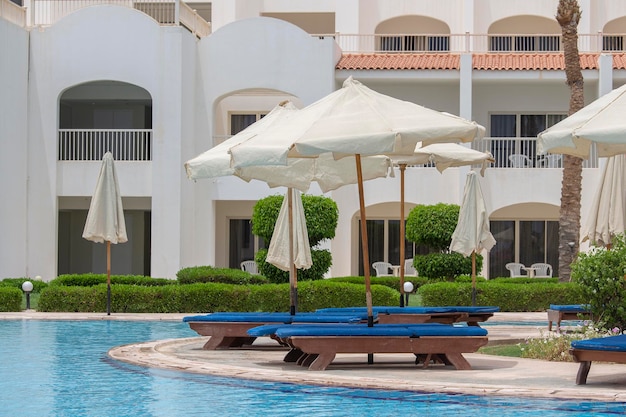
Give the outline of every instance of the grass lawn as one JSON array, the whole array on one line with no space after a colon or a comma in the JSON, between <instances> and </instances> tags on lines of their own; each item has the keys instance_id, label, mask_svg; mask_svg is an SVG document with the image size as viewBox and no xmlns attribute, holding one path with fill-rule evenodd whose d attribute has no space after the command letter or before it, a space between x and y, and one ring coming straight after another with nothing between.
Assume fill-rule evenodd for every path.
<instances>
[{"instance_id":1,"label":"grass lawn","mask_svg":"<svg viewBox=\"0 0 626 417\"><path fill-rule=\"evenodd\" d=\"M478 353L500 356L517 357L521 357L521 352L522 354L521 347L517 344L507 344L505 345L486 346L479 349Z\"/></svg>"}]
</instances>

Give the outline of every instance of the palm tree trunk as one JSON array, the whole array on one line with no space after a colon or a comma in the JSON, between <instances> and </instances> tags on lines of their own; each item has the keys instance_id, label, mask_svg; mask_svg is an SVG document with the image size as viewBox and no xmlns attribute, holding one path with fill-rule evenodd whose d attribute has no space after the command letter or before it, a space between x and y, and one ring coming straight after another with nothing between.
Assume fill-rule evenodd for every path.
<instances>
[{"instance_id":1,"label":"palm tree trunk","mask_svg":"<svg viewBox=\"0 0 626 417\"><path fill-rule=\"evenodd\" d=\"M582 170L582 159L564 154L561 203L559 222L559 281L570 281L571 264L575 259L579 249ZM569 116L584 107L583 78L580 63L580 58L577 45L578 37L577 28L581 13L577 0L559 0L556 18L560 25L562 30L565 68L567 84L570 88ZM570 246L573 241L574 246Z\"/></svg>"}]
</instances>

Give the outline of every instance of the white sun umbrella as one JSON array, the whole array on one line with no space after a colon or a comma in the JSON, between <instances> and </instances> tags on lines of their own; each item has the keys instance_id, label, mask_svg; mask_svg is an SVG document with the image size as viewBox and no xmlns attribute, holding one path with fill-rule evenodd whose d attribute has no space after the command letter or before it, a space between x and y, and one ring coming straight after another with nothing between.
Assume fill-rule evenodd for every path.
<instances>
[{"instance_id":1,"label":"white sun umbrella","mask_svg":"<svg viewBox=\"0 0 626 417\"><path fill-rule=\"evenodd\" d=\"M88 214L82 236L84 239L98 243L106 243L107 263L107 315L110 315L111 287L110 277L111 269L111 243L115 244L127 242L127 238L122 201L112 154L108 152L104 155L95 190L92 197Z\"/></svg>"},{"instance_id":2,"label":"white sun umbrella","mask_svg":"<svg viewBox=\"0 0 626 417\"><path fill-rule=\"evenodd\" d=\"M563 120L540 133L537 137L537 149L540 154L547 152L565 154L586 158L590 156L592 146L595 142L598 155L604 157L626 153L626 95L626 84L606 94Z\"/></svg>"},{"instance_id":3,"label":"white sun umbrella","mask_svg":"<svg viewBox=\"0 0 626 417\"><path fill-rule=\"evenodd\" d=\"M359 192L363 261L369 324L373 324L373 318L365 208L363 195L362 156L375 155L412 155L416 147L441 142L468 142L484 135L484 127L456 116L440 112L375 92L350 77L344 82L343 87L299 111L291 117L258 136L231 148L232 160L235 167L274 165L286 165L289 157L316 157L331 152L337 159L347 156L354 156ZM271 140L276 145L269 147L262 145Z\"/></svg>"},{"instance_id":4,"label":"white sun umbrella","mask_svg":"<svg viewBox=\"0 0 626 417\"><path fill-rule=\"evenodd\" d=\"M401 176L400 223L400 290L400 306L404 306L404 268L405 248L404 199L404 174L407 166L412 165L434 163L436 168L441 172L450 167L458 167L472 165L481 165L480 172L482 176L489 163L495 162L490 152L481 152L462 145L451 143L439 143L426 146L415 150L414 154L408 157L400 157L394 158L394 163L399 167Z\"/></svg>"},{"instance_id":5,"label":"white sun umbrella","mask_svg":"<svg viewBox=\"0 0 626 417\"><path fill-rule=\"evenodd\" d=\"M261 134L290 118L299 111L291 102L287 101L279 104L264 117L236 135L185 163L185 168L189 179L213 178L234 175L248 182L254 179L264 181L271 187L283 186L288 188L287 197L284 201L293 203L287 205L287 214L279 217L272 240L276 244L270 245L267 261L284 270L289 264L290 278L290 312L294 315L297 308L297 269L308 269L312 262L303 260L311 259L310 249L306 232L306 225L301 201L294 204L293 200L301 200L300 193L293 193L294 188L303 192L308 190L312 182L316 182L324 193L348 184L357 183L357 176L354 170L354 158L335 160L330 153L318 158L289 158L285 166L255 166L239 168L232 168L229 149ZM364 161L364 177L368 179L384 177L390 172L391 162L388 157L368 157ZM288 245L278 243L278 239L285 239L283 232L287 232ZM286 247L292 261L285 262L285 251ZM263 145L270 148L273 142L267 141ZM291 210L294 206L297 212Z\"/></svg>"},{"instance_id":6,"label":"white sun umbrella","mask_svg":"<svg viewBox=\"0 0 626 417\"><path fill-rule=\"evenodd\" d=\"M494 236L490 233L489 217L480 185L476 172L470 171L467 176L462 203L460 209L458 223L453 233L450 249L455 252L461 253L465 256L472 255L472 306L476 306L476 253L485 250L489 251L496 243Z\"/></svg>"},{"instance_id":7,"label":"white sun umbrella","mask_svg":"<svg viewBox=\"0 0 626 417\"><path fill-rule=\"evenodd\" d=\"M608 158L598 187L593 201L590 214L582 234L582 242L589 240L594 244L610 247L614 236L626 232L626 156L622 154Z\"/></svg>"}]
</instances>

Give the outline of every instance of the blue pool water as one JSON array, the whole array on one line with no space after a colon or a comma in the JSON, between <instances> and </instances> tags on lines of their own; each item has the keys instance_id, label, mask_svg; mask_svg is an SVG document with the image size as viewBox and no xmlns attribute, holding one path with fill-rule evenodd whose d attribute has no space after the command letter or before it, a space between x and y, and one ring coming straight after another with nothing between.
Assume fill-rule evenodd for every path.
<instances>
[{"instance_id":1,"label":"blue pool water","mask_svg":"<svg viewBox=\"0 0 626 417\"><path fill-rule=\"evenodd\" d=\"M507 417L613 416L626 414L626 403L588 402L424 393L359 389L349 389L251 381L143 368L113 361L105 354L112 346L152 340L196 336L185 323L169 322L79 321L26 321L0 321L0 416L13 417L92 417L126 417L267 416L394 416L398 415L443 416L464 416L473 415Z\"/></svg>"}]
</instances>

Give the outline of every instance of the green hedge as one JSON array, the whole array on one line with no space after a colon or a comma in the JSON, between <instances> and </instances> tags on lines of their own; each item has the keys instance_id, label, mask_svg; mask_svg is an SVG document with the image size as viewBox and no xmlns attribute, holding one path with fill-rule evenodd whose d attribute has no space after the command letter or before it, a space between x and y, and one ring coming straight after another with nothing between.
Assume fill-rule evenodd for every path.
<instances>
[{"instance_id":1,"label":"green hedge","mask_svg":"<svg viewBox=\"0 0 626 417\"><path fill-rule=\"evenodd\" d=\"M196 266L182 269L176 273L179 284L208 283L219 283L245 285L254 284L262 284L269 283L268 279L261 275L254 275L239 269L221 268L217 268L210 266Z\"/></svg>"},{"instance_id":2,"label":"green hedge","mask_svg":"<svg viewBox=\"0 0 626 417\"><path fill-rule=\"evenodd\" d=\"M498 306L503 311L531 312L536 311L544 311L549 308L549 304L578 304L583 302L582 290L576 283L563 283L559 284L547 283L530 283L523 285L515 285L490 282L477 282L477 306ZM439 282L441 283L428 284L418 288L424 306L465 305L471 305L472 284L466 283L455 283Z\"/></svg>"},{"instance_id":3,"label":"green hedge","mask_svg":"<svg viewBox=\"0 0 626 417\"><path fill-rule=\"evenodd\" d=\"M99 274L87 273L85 274L72 274L60 275L56 278L50 281L49 285L54 286L76 286L89 287L107 283L107 274ZM110 275L111 284L147 286L156 286L171 285L176 282L174 280L163 278L154 278L138 275Z\"/></svg>"},{"instance_id":4,"label":"green hedge","mask_svg":"<svg viewBox=\"0 0 626 417\"><path fill-rule=\"evenodd\" d=\"M382 285L393 289L399 292L400 290L400 282L399 277L389 276L387 277L371 277L371 285ZM360 276L349 276L345 277L329 278L328 281L337 282L343 282L364 285L364 277ZM405 276L405 282L409 281L413 284L415 289L430 282L428 278L411 276ZM395 305L394 301L393 305Z\"/></svg>"},{"instance_id":5,"label":"green hedge","mask_svg":"<svg viewBox=\"0 0 626 417\"><path fill-rule=\"evenodd\" d=\"M213 283L148 287L125 285L111 285L111 311L121 313L206 313L216 311L289 311L289 284L270 284L247 286ZM345 283L335 283L324 280L299 283L298 292L298 311L312 311L318 308L331 307L365 306L364 286ZM38 311L81 312L106 312L106 285L82 287L50 286L43 290L38 305ZM398 297L398 292L385 286L372 285L373 304L377 305L394 305Z\"/></svg>"},{"instance_id":6,"label":"green hedge","mask_svg":"<svg viewBox=\"0 0 626 417\"><path fill-rule=\"evenodd\" d=\"M6 278L0 281L0 287L11 287L16 288L22 291L22 284L26 281L30 281L33 285L33 289L32 293L39 293L42 289L47 287L48 283L40 280L36 280L28 278Z\"/></svg>"},{"instance_id":7,"label":"green hedge","mask_svg":"<svg viewBox=\"0 0 626 417\"><path fill-rule=\"evenodd\" d=\"M0 311L5 312L17 312L22 310L23 290L10 286L6 285L4 286L0 286Z\"/></svg>"}]
</instances>

